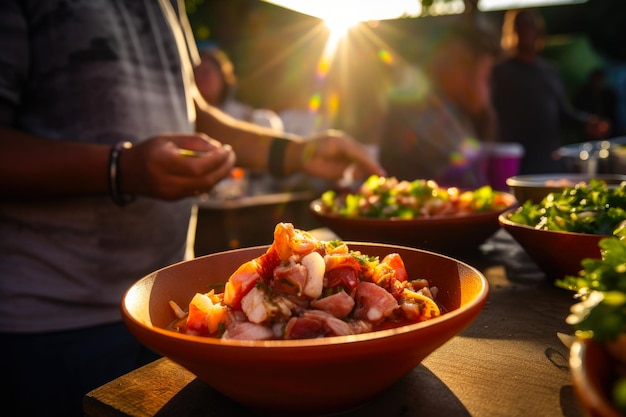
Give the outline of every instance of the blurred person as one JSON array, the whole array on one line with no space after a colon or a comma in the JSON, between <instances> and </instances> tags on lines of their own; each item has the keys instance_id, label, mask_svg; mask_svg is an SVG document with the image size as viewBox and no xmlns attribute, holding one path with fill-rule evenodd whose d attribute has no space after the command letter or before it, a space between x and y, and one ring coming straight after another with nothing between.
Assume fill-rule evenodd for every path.
<instances>
[{"instance_id":1,"label":"blurred person","mask_svg":"<svg viewBox=\"0 0 626 417\"><path fill-rule=\"evenodd\" d=\"M532 9L508 10L503 21L501 42L507 56L494 67L492 74L492 100L496 115L498 132L497 139L504 142L517 142L524 146L524 154L520 163L520 174L529 174L559 172L563 170L561 163L554 158L554 152L564 145L563 132L564 126L569 125L581 130L591 139L602 139L606 137L609 126L605 120L585 112L577 111L569 101L557 69L539 55L544 45L546 33L544 21L539 13Z\"/></svg>"},{"instance_id":2,"label":"blurred person","mask_svg":"<svg viewBox=\"0 0 626 417\"><path fill-rule=\"evenodd\" d=\"M200 62L194 67L194 74L198 88L204 99L210 104L217 107L234 118L294 134L307 138L328 130L331 126L327 125L318 129L298 129L293 122L293 114L287 114L284 120L283 113L279 114L270 109L256 108L237 100L237 77L234 64L226 52L215 45L201 45L199 47ZM214 187L209 197L220 199L236 198L245 195L255 195L297 189L308 189L315 188L324 189L332 186L331 182L302 173L298 173L285 178L275 178L266 172L255 170L243 170L239 168L235 168L229 177ZM298 91L307 91L303 87Z\"/></svg>"},{"instance_id":3,"label":"blurred person","mask_svg":"<svg viewBox=\"0 0 626 417\"><path fill-rule=\"evenodd\" d=\"M575 95L574 102L574 106L578 109L598 116L606 120L609 124L609 128L607 134L608 138L616 135L618 130L618 98L617 93L613 87L607 83L606 76L606 69L598 67L590 71L585 82Z\"/></svg>"},{"instance_id":4,"label":"blurred person","mask_svg":"<svg viewBox=\"0 0 626 417\"><path fill-rule=\"evenodd\" d=\"M82 416L82 397L89 391L158 357L140 345L128 332L120 317L120 300L128 287L146 274L184 259L197 195L208 192L237 165L271 172L278 177L298 172L336 180L351 166L363 176L386 173L357 141L337 131L324 132L309 140L237 120L203 101L194 83L192 63L198 60L182 0L96 0L67 2L63 0L7 0L0 2L0 189L0 341L2 351L0 399L4 407L21 416Z\"/></svg>"},{"instance_id":5,"label":"blurred person","mask_svg":"<svg viewBox=\"0 0 626 417\"><path fill-rule=\"evenodd\" d=\"M194 66L194 77L199 92L208 103L237 119L283 131L284 125L279 115L268 109L256 109L249 105L237 100L237 77L234 64L226 52L214 44L208 44L198 43L199 62ZM219 182L207 196L219 200L238 198L245 195L263 193L271 191L277 182L266 172L253 172L237 167L231 171L229 177Z\"/></svg>"},{"instance_id":6,"label":"blurred person","mask_svg":"<svg viewBox=\"0 0 626 417\"><path fill-rule=\"evenodd\" d=\"M380 160L389 174L405 180L422 179L432 179L442 186L454 186L466 188L478 187L487 184L486 162L482 149L482 143L492 141L495 129L493 113L490 103L489 79L492 66L499 52L497 38L481 27L466 22L448 27L433 43L421 71L415 74L411 89L404 87L392 93L380 148Z\"/></svg>"},{"instance_id":7,"label":"blurred person","mask_svg":"<svg viewBox=\"0 0 626 417\"><path fill-rule=\"evenodd\" d=\"M194 73L198 89L205 100L210 104L219 108L226 113L235 118L279 130L284 130L283 122L277 113L269 109L256 109L236 99L237 78L234 65L228 54L217 46L204 46L199 48L200 61L194 68Z\"/></svg>"}]
</instances>

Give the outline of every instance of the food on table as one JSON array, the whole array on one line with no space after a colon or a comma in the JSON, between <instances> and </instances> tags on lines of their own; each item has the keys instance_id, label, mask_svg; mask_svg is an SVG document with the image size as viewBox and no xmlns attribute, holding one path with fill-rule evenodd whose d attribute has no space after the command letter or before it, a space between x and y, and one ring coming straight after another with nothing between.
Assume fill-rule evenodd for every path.
<instances>
[{"instance_id":1,"label":"food on table","mask_svg":"<svg viewBox=\"0 0 626 417\"><path fill-rule=\"evenodd\" d=\"M545 181L545 186L552 187L571 187L575 185L575 184L572 180L564 178L556 180L552 179L550 179Z\"/></svg>"},{"instance_id":2,"label":"food on table","mask_svg":"<svg viewBox=\"0 0 626 417\"><path fill-rule=\"evenodd\" d=\"M626 230L622 228L617 234L622 237L608 237L601 240L599 244L601 251L601 259L586 259L581 262L583 268L577 276L568 276L554 283L559 287L576 291L576 297L579 301L571 307L571 313L567 318L567 323L573 326L577 337L582 339L589 338L604 344L607 349L621 364L611 382L611 390L609 394L617 408L626 414L626 240L622 240L626 234Z\"/></svg>"},{"instance_id":3,"label":"food on table","mask_svg":"<svg viewBox=\"0 0 626 417\"><path fill-rule=\"evenodd\" d=\"M442 315L441 307L436 303L437 288L430 286L427 280L408 276L402 258L396 253L389 253L383 259L350 249L346 243L340 240L326 241L316 239L310 233L296 228L290 223L278 223L275 229L273 242L264 254L241 265L227 280L223 294L212 291L195 294L186 313L174 301L169 304L179 319L171 326L172 330L189 334L231 339L261 340L280 339L299 339L358 334L427 320Z\"/></svg>"},{"instance_id":4,"label":"food on table","mask_svg":"<svg viewBox=\"0 0 626 417\"><path fill-rule=\"evenodd\" d=\"M513 222L534 227L538 229L604 235L612 235L617 233L624 225L626 218L626 182L610 187L602 180L592 179L587 183L579 183L572 187L566 187L562 191L550 193L539 203L535 204L531 201L527 201L508 218Z\"/></svg>"},{"instance_id":5,"label":"food on table","mask_svg":"<svg viewBox=\"0 0 626 417\"><path fill-rule=\"evenodd\" d=\"M578 276L569 276L555 281L555 285L562 288L577 291L577 297L581 302L576 305L568 319L568 323L572 324L580 337L592 337L598 341L602 341L614 339L619 335L626 332L626 241L616 236L604 238L600 240L601 259L586 258L581 262L582 268ZM622 234L626 235L626 231L622 230Z\"/></svg>"},{"instance_id":6,"label":"food on table","mask_svg":"<svg viewBox=\"0 0 626 417\"><path fill-rule=\"evenodd\" d=\"M340 194L333 190L328 190L322 194L321 201L325 212L349 218L364 217L373 218L406 219L424 218L436 216L450 216L497 210L506 208L510 202L506 199L505 194L494 190L489 185L470 191L463 191L454 187L447 188L441 187L433 180L418 179L411 181L399 180L394 177L383 177L372 175L364 182L356 193Z\"/></svg>"}]
</instances>

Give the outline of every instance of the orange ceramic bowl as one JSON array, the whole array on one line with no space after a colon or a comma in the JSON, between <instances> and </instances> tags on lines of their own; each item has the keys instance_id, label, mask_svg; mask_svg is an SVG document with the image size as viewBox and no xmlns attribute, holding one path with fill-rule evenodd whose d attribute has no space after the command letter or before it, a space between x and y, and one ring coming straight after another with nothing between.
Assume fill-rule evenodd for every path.
<instances>
[{"instance_id":1,"label":"orange ceramic bowl","mask_svg":"<svg viewBox=\"0 0 626 417\"><path fill-rule=\"evenodd\" d=\"M589 417L619 417L623 416L612 403L608 394L616 375L617 360L600 344L591 340L577 340L571 345L569 361L574 388L579 402Z\"/></svg>"},{"instance_id":2,"label":"orange ceramic bowl","mask_svg":"<svg viewBox=\"0 0 626 417\"><path fill-rule=\"evenodd\" d=\"M582 268L581 261L586 258L601 259L599 243L601 239L607 237L606 235L589 234L555 231L541 230L511 221L510 216L516 209L510 209L501 214L498 220L501 225L522 247L531 259L540 267L547 277L555 280L560 279L568 275L577 275Z\"/></svg>"},{"instance_id":3,"label":"orange ceramic bowl","mask_svg":"<svg viewBox=\"0 0 626 417\"><path fill-rule=\"evenodd\" d=\"M488 284L484 276L475 268L449 257L411 248L378 244L348 242L350 248L371 256L383 256L396 251L403 259L409 276L426 278L439 289L437 300L447 312L439 317L420 323L358 335L301 340L255 341L224 340L177 333L166 329L176 319L167 304L171 299L181 306L187 306L194 294L224 283L239 265L264 253L267 247L247 248L213 254L169 266L142 278L129 289L123 298L121 309L126 325L140 342L186 368L222 394L258 413L270 415L316 415L337 413L359 407L388 389L432 352L463 330L479 315L487 299Z\"/></svg>"},{"instance_id":4,"label":"orange ceramic bowl","mask_svg":"<svg viewBox=\"0 0 626 417\"><path fill-rule=\"evenodd\" d=\"M481 244L499 229L498 216L507 209L518 206L517 201L513 195L508 193L503 193L509 205L501 210L462 215L449 215L435 216L428 218L417 218L408 220L396 219L366 218L346 218L325 211L319 199L312 201L310 205L311 211L322 224L330 229L344 240L368 241L409 246L450 255L455 255L478 248Z\"/></svg>"}]
</instances>

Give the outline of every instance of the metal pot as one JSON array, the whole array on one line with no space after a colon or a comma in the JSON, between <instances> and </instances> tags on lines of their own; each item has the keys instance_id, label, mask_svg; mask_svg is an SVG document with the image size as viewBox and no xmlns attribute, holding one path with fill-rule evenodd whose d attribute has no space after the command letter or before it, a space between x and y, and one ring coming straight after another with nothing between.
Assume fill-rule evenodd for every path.
<instances>
[{"instance_id":1,"label":"metal pot","mask_svg":"<svg viewBox=\"0 0 626 417\"><path fill-rule=\"evenodd\" d=\"M589 175L602 174L626 174L626 136L604 140L583 142L564 146L560 148L555 152L555 156L563 161L564 168L566 172L580 173Z\"/></svg>"}]
</instances>

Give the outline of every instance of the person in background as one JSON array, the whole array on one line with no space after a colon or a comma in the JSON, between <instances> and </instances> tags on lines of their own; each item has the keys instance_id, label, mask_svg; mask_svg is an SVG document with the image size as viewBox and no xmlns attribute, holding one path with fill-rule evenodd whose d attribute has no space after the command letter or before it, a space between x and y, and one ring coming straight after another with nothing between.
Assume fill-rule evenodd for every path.
<instances>
[{"instance_id":1,"label":"person in background","mask_svg":"<svg viewBox=\"0 0 626 417\"><path fill-rule=\"evenodd\" d=\"M489 80L491 68L499 52L497 38L486 30L474 24L462 22L446 28L432 44L431 50L422 64L422 72L418 72L411 87L405 87L392 93L380 149L380 161L389 174L405 180L432 179L442 186L453 186L465 188L474 188L487 184L486 163L481 148L483 142L491 141L495 130L493 114L490 103Z\"/></svg>"},{"instance_id":2,"label":"person in background","mask_svg":"<svg viewBox=\"0 0 626 417\"><path fill-rule=\"evenodd\" d=\"M82 397L89 391L158 357L138 344L121 321L120 302L129 285L151 272L184 259L197 195L208 192L236 166L266 170L278 177L301 172L337 181L350 166L365 177L370 174L385 175L385 171L356 140L337 131L323 132L310 140L237 120L205 102L194 83L193 64L198 58L182 0L97 0L68 2L64 0L7 0L0 2L0 284L0 343L2 355L0 401L5 408L22 416L82 416Z\"/></svg>"},{"instance_id":3,"label":"person in background","mask_svg":"<svg viewBox=\"0 0 626 417\"><path fill-rule=\"evenodd\" d=\"M218 47L213 45L199 47L199 53L200 61L194 68L196 83L201 94L207 102L239 120L243 120L278 130L284 130L283 122L277 113L269 109L256 109L251 106L241 102L236 99L237 78L234 65L227 53Z\"/></svg>"},{"instance_id":4,"label":"person in background","mask_svg":"<svg viewBox=\"0 0 626 417\"><path fill-rule=\"evenodd\" d=\"M563 126L568 124L584 132L589 139L604 139L610 127L607 121L589 113L577 111L568 100L562 81L556 68L540 56L545 40L545 24L540 14L534 9L508 10L504 19L502 31L502 46L506 54L505 58L495 66L492 72L492 102L496 113L498 130L497 139L504 142L517 142L524 146L524 154L520 162L519 174L529 174L561 172L563 168L553 155L556 150L563 145Z\"/></svg>"},{"instance_id":5,"label":"person in background","mask_svg":"<svg viewBox=\"0 0 626 417\"><path fill-rule=\"evenodd\" d=\"M606 72L604 68L594 68L588 75L587 80L577 93L574 99L574 106L578 109L588 113L597 115L606 120L609 124L608 137L612 137L618 134L618 119L617 115L618 109L618 102L617 93L614 88L607 83L606 78Z\"/></svg>"},{"instance_id":6,"label":"person in background","mask_svg":"<svg viewBox=\"0 0 626 417\"><path fill-rule=\"evenodd\" d=\"M238 100L236 96L237 80L234 64L226 52L214 44L205 44L199 43L199 61L194 67L194 78L200 94L211 105L220 109L227 114L239 120L246 121L261 126L269 127L278 131L284 131L284 124L279 115L270 109L257 109ZM274 189L278 182L266 172L253 172L236 166L227 178L216 184L207 197L219 200L238 198L245 195L269 192Z\"/></svg>"},{"instance_id":7,"label":"person in background","mask_svg":"<svg viewBox=\"0 0 626 417\"><path fill-rule=\"evenodd\" d=\"M214 45L200 45L199 50L200 61L194 68L194 75L199 91L208 103L220 109L234 118L288 133L302 136L306 138L330 129L306 130L293 129L292 119L284 120L282 116L270 109L255 108L236 99L237 78L234 64L226 52ZM262 194L297 189L325 189L331 187L333 183L302 173L298 173L285 178L273 178L270 174L256 170L244 170L236 167L231 173L230 177L215 186L208 197L219 199L227 199L240 197L246 195ZM304 87L300 89L306 91Z\"/></svg>"}]
</instances>

